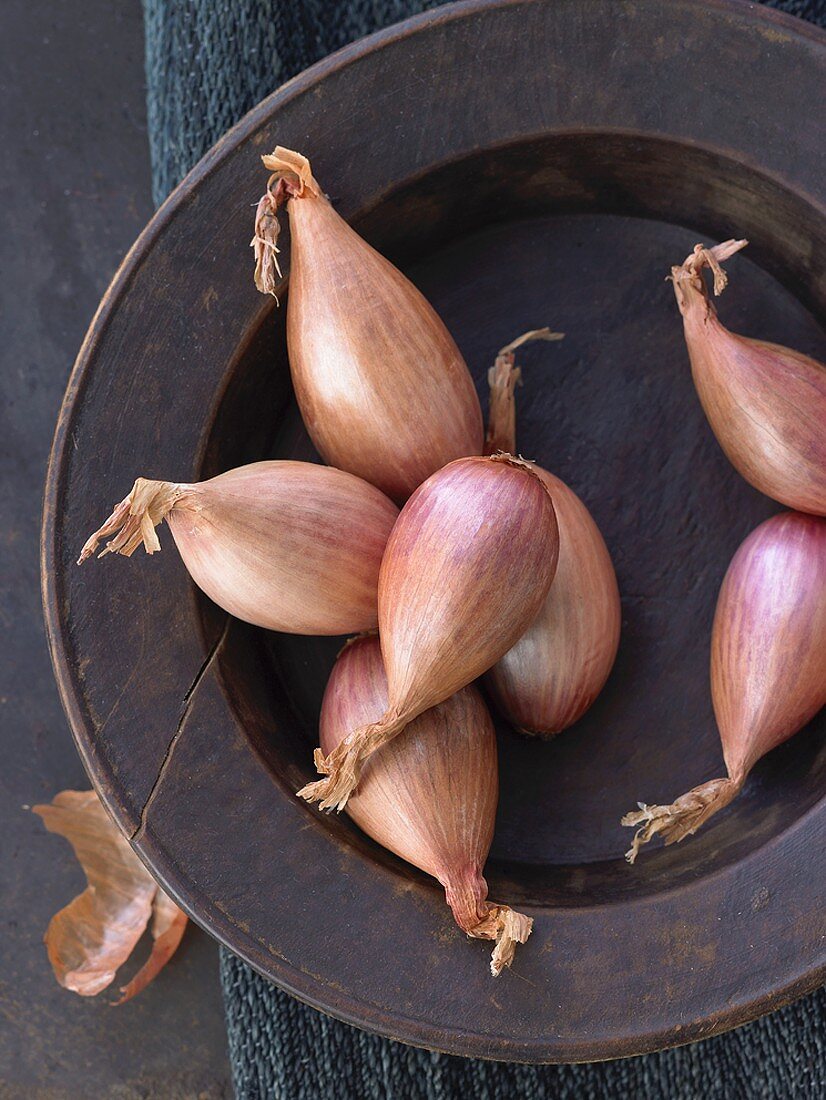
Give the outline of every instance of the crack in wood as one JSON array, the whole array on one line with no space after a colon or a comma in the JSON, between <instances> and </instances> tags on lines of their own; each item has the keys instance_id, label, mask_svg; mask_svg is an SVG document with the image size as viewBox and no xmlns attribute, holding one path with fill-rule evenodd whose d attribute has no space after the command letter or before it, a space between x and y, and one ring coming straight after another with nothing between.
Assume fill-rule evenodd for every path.
<instances>
[{"instance_id":1,"label":"crack in wood","mask_svg":"<svg viewBox=\"0 0 826 1100\"><path fill-rule=\"evenodd\" d=\"M183 697L181 710L175 731L167 747L156 777L140 811L140 822L129 836L130 841L137 842L141 839L145 828L149 811L158 792L191 712L194 696L224 644L232 622L232 617L227 615L222 631L213 644Z\"/></svg>"}]
</instances>

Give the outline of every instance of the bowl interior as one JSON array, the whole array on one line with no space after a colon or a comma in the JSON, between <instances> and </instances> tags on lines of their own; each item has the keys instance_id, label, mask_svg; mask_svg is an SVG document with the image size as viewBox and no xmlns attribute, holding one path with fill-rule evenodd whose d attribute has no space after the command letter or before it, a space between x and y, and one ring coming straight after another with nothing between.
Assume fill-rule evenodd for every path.
<instances>
[{"instance_id":1,"label":"bowl interior","mask_svg":"<svg viewBox=\"0 0 826 1100\"><path fill-rule=\"evenodd\" d=\"M566 481L589 507L612 553L622 596L623 620L619 657L603 694L580 722L549 743L519 736L499 722L501 799L488 871L492 895L542 906L606 904L635 892L658 893L716 872L770 842L818 803L826 781L826 721L822 716L757 767L738 801L679 850L652 847L632 869L622 859L631 835L618 821L637 801L666 802L724 770L709 694L709 640L715 601L727 565L743 537L779 507L748 486L728 464L708 427L693 388L679 315L666 275L698 242L747 235L753 244L729 264L731 284L719 303L720 318L735 331L788 345L825 360L826 340L813 315L824 309L824 278L811 228L824 232L815 210L774 181L711 150L622 134L564 134L479 153L406 183L360 214L356 228L406 271L439 311L466 357L486 409L485 378L497 349L524 330L546 324L566 334L564 342L523 349L523 385L518 392L518 448ZM237 624L220 656L223 687L275 777L292 790L309 779L322 693L341 641L271 634ZM289 381L283 298L239 350L203 456L203 477L264 457L318 459L301 424ZM344 816L324 819L329 829L403 877L419 874L371 843Z\"/></svg>"}]
</instances>

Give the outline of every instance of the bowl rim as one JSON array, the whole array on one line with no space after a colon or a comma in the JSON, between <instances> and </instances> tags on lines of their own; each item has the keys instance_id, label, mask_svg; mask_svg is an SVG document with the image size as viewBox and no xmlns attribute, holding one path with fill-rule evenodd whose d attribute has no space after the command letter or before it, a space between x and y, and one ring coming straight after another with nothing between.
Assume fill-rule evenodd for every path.
<instances>
[{"instance_id":1,"label":"bowl rim","mask_svg":"<svg viewBox=\"0 0 826 1100\"><path fill-rule=\"evenodd\" d=\"M73 367L59 413L49 459L44 496L40 552L42 597L50 652L61 699L80 757L106 808L126 834L132 832L122 806L111 790L101 784L101 763L82 703L74 691L62 637L65 626L57 588L56 542L72 415L82 397L95 352L139 265L194 191L273 114L326 78L369 55L420 31L458 21L480 12L542 4L547 0L459 0L410 18L347 45L286 82L249 111L197 163L160 206L119 265L91 321ZM821 986L826 980L826 962L809 970L799 978L752 1000L731 1000L729 1010L696 1028L687 1026L680 1037L669 1029L651 1033L628 1035L598 1047L588 1038L551 1057L534 1045L519 1046L507 1035L470 1036L463 1030L436 1029L426 1020L395 1012L391 1021L372 1004L373 1017L365 1016L365 1001L338 990L334 995L323 981L296 980L299 971L236 941L237 927L194 888L183 893L169 855L148 831L131 843L161 884L199 925L258 971L302 1001L345 1022L402 1041L449 1053L509 1061L543 1062L599 1060L641 1054L683 1044L730 1029L780 1007ZM826 31L775 9L750 4L747 0L702 0L702 7L748 21L775 25L797 40L807 40L826 52ZM676 0L681 7L696 7L696 0Z\"/></svg>"}]
</instances>

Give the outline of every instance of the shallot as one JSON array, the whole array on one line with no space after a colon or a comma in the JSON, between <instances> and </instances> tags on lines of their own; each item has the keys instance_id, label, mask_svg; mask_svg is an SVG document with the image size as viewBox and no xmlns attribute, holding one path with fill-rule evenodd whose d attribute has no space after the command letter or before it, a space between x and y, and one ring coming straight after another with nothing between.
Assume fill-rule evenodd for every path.
<instances>
[{"instance_id":1,"label":"shallot","mask_svg":"<svg viewBox=\"0 0 826 1100\"><path fill-rule=\"evenodd\" d=\"M256 284L262 292L274 292L277 266L278 209L286 203L291 231L290 286L287 307L287 342L294 389L305 424L317 449L327 462L368 480L401 503L430 475L455 458L483 452L483 425L479 402L469 371L452 337L429 303L402 273L361 238L332 207L314 178L307 158L280 146L262 162L274 174L257 210L255 234Z\"/></svg>"},{"instance_id":2,"label":"shallot","mask_svg":"<svg viewBox=\"0 0 826 1100\"><path fill-rule=\"evenodd\" d=\"M540 610L556 571L559 540L553 504L544 483L528 464L507 454L459 459L433 475L415 492L401 512L385 551L379 581L379 625L382 651L388 682L388 709L379 720L352 730L328 756L316 750L316 766L327 778L306 786L298 794L310 801L320 801L322 808L342 808L358 783L361 770L370 755L400 733L411 720L452 695L487 670L512 646Z\"/></svg>"},{"instance_id":3,"label":"shallot","mask_svg":"<svg viewBox=\"0 0 826 1100\"><path fill-rule=\"evenodd\" d=\"M379 570L384 548L398 514L396 506L375 487L350 474L328 467L297 461L265 461L244 466L195 485L137 479L132 490L82 548L80 563L94 554L101 540L113 536L100 556L112 551L129 557L142 541L148 554L161 549L155 526L166 519L182 558L195 583L219 606L242 620L273 630L306 635L334 635L375 628L377 621L377 595Z\"/></svg>"},{"instance_id":4,"label":"shallot","mask_svg":"<svg viewBox=\"0 0 826 1100\"><path fill-rule=\"evenodd\" d=\"M676 800L672 805L650 806L640 803L640 810L625 815L623 825L639 828L626 858L633 863L641 846L660 832L668 845L686 838L737 796L756 761L801 729L826 703L826 519L787 511L768 519L747 537L736 552L721 586L713 625L711 651L711 685L714 710L721 737L727 777L707 781Z\"/></svg>"},{"instance_id":5,"label":"shallot","mask_svg":"<svg viewBox=\"0 0 826 1100\"><path fill-rule=\"evenodd\" d=\"M826 367L806 355L774 344L735 335L722 326L709 296L703 273L705 266L712 270L715 296L727 286L727 277L720 264L748 244L746 240L729 240L710 249L698 244L682 265L673 267L671 277L683 321L695 386L712 429L731 463L747 481L768 496L792 508L819 515L826 515Z\"/></svg>"},{"instance_id":6,"label":"shallot","mask_svg":"<svg viewBox=\"0 0 826 1100\"><path fill-rule=\"evenodd\" d=\"M603 687L613 665L619 643L621 612L619 593L611 559L599 529L581 500L561 479L532 463L552 497L559 527L559 559L554 581L540 612L516 644L486 674L486 683L502 713L521 731L549 737L569 727L587 711ZM501 350L489 375L491 391L488 446L508 451L515 450L515 407L513 393L521 372L515 365L514 351L528 340L560 338L545 328L525 334Z\"/></svg>"},{"instance_id":7,"label":"shallot","mask_svg":"<svg viewBox=\"0 0 826 1100\"><path fill-rule=\"evenodd\" d=\"M512 961L516 944L526 942L533 923L529 917L487 900L488 890L482 871L491 844L498 796L498 771L496 737L490 715L478 690L471 684L411 721L404 733L366 763L358 790L347 803L347 812L368 835L387 848L440 881L458 926L471 937L497 941L490 964L495 976ZM330 755L352 729L377 721L388 707L388 692L378 637L354 638L340 654L327 685L321 710L320 737L322 751Z\"/></svg>"}]
</instances>

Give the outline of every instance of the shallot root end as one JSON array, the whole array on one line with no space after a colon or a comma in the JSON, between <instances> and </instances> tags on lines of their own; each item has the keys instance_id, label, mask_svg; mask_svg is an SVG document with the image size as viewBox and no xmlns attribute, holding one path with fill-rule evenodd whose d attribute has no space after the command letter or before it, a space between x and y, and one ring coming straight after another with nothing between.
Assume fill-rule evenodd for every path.
<instances>
[{"instance_id":1,"label":"shallot root end","mask_svg":"<svg viewBox=\"0 0 826 1100\"><path fill-rule=\"evenodd\" d=\"M688 792L669 805L648 805L640 803L639 810L628 813L622 818L621 825L638 828L625 858L630 864L634 863L641 847L660 833L666 845L679 842L696 832L708 819L731 802L741 790L743 781L728 778L709 781Z\"/></svg>"}]
</instances>

